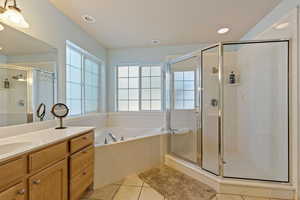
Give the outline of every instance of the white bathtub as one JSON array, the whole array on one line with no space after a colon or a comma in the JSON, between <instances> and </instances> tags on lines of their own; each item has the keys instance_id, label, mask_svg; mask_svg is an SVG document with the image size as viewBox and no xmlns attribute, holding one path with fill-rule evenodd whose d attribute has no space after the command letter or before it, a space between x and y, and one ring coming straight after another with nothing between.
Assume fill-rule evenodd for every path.
<instances>
[{"instance_id":1,"label":"white bathtub","mask_svg":"<svg viewBox=\"0 0 300 200\"><path fill-rule=\"evenodd\" d=\"M116 144L122 142L130 141L134 140L141 139L153 136L161 135L165 133L160 129L162 128L125 128L115 127L113 128L107 128L96 130L95 135L95 145L98 147L104 145ZM113 139L109 136L109 132L110 133L117 138L117 142L113 141Z\"/></svg>"},{"instance_id":2,"label":"white bathtub","mask_svg":"<svg viewBox=\"0 0 300 200\"><path fill-rule=\"evenodd\" d=\"M129 175L143 171L159 165L164 162L164 156L166 152L166 132L162 132L160 128L121 128L110 128L100 129L95 131L95 174L94 187L98 188L104 185L112 183L121 179ZM113 134L117 140L116 142L112 140L108 133Z\"/></svg>"}]
</instances>

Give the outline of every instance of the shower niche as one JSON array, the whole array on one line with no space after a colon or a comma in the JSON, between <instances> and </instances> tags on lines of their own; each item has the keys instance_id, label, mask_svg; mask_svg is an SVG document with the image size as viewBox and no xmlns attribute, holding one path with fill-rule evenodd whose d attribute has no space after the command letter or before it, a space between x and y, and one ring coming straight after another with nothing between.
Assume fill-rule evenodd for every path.
<instances>
[{"instance_id":1,"label":"shower niche","mask_svg":"<svg viewBox=\"0 0 300 200\"><path fill-rule=\"evenodd\" d=\"M201 169L218 177L250 180L290 183L289 137L289 40L269 40L267 41L254 41L222 42L169 61L167 65L167 101L166 105L168 113L167 118L168 126L171 132L169 143L169 154L195 164L201 167ZM193 81L194 106L187 109L177 109L174 101L179 98L178 91L174 85L178 84L174 72L180 68L181 72L192 68L195 74Z\"/></svg>"}]
</instances>

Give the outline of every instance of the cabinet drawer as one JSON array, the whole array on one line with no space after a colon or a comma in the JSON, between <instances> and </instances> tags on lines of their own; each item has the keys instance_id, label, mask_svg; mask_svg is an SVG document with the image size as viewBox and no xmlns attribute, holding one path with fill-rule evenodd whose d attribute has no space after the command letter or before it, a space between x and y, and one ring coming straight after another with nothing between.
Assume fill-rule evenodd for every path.
<instances>
[{"instance_id":1,"label":"cabinet drawer","mask_svg":"<svg viewBox=\"0 0 300 200\"><path fill-rule=\"evenodd\" d=\"M94 171L93 165L91 165L84 170L80 172L80 174L72 179L70 185L70 200L79 200L79 199L82 195L93 182L93 173L94 175L93 169Z\"/></svg>"},{"instance_id":2,"label":"cabinet drawer","mask_svg":"<svg viewBox=\"0 0 300 200\"><path fill-rule=\"evenodd\" d=\"M67 143L65 142L47 148L31 154L29 156L29 164L30 172L40 169L49 165L57 161L61 160L66 156L67 152Z\"/></svg>"},{"instance_id":3,"label":"cabinet drawer","mask_svg":"<svg viewBox=\"0 0 300 200\"><path fill-rule=\"evenodd\" d=\"M93 165L94 161L94 147L91 145L84 149L72 155L70 159L70 173L72 179L74 177L84 169L88 167L89 165Z\"/></svg>"},{"instance_id":4,"label":"cabinet drawer","mask_svg":"<svg viewBox=\"0 0 300 200\"><path fill-rule=\"evenodd\" d=\"M26 157L22 157L12 161L8 162L4 164L0 164L0 189L5 187L14 182L22 178L27 172L27 168Z\"/></svg>"},{"instance_id":5,"label":"cabinet drawer","mask_svg":"<svg viewBox=\"0 0 300 200\"><path fill-rule=\"evenodd\" d=\"M93 132L90 132L88 133L73 139L70 142L70 149L71 153L73 153L91 144L93 144L94 139L94 135Z\"/></svg>"},{"instance_id":6,"label":"cabinet drawer","mask_svg":"<svg viewBox=\"0 0 300 200\"><path fill-rule=\"evenodd\" d=\"M20 183L11 187L8 189L0 193L0 200L25 200L26 194L26 186L23 182L21 183Z\"/></svg>"}]
</instances>

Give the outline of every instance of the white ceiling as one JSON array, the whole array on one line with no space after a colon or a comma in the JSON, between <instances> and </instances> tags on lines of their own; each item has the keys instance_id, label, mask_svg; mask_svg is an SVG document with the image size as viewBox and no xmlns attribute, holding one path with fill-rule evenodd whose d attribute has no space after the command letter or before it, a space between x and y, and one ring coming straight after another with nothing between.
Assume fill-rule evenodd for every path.
<instances>
[{"instance_id":1,"label":"white ceiling","mask_svg":"<svg viewBox=\"0 0 300 200\"><path fill-rule=\"evenodd\" d=\"M156 39L160 40L162 45L173 45L214 42L224 40L238 40L252 27L278 4L282 0L85 0L50 0L54 5L104 45L109 48L136 47L140 47L151 46L151 40ZM87 24L81 19L81 15L88 14L96 18L97 22L94 24ZM221 36L216 33L217 29L224 26L231 27L230 33Z\"/></svg>"}]
</instances>

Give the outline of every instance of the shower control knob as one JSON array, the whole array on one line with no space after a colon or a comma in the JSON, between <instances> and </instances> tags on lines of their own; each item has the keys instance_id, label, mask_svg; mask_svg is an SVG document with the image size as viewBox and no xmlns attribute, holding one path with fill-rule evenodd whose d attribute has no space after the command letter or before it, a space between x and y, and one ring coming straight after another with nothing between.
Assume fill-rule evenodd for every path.
<instances>
[{"instance_id":1,"label":"shower control knob","mask_svg":"<svg viewBox=\"0 0 300 200\"><path fill-rule=\"evenodd\" d=\"M215 107L218 106L218 100L216 99L212 99L211 102L211 106Z\"/></svg>"}]
</instances>

